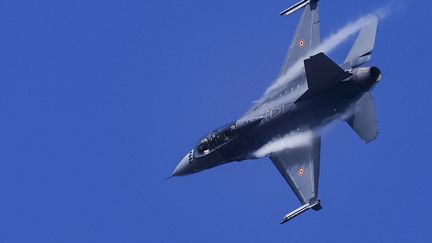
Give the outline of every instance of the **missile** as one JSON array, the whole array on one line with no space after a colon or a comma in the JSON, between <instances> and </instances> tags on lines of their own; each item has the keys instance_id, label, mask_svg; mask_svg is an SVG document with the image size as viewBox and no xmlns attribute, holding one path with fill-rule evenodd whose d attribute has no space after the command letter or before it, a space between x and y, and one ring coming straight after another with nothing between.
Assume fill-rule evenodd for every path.
<instances>
[{"instance_id":1,"label":"missile","mask_svg":"<svg viewBox=\"0 0 432 243\"><path fill-rule=\"evenodd\" d=\"M297 216L306 211L312 208L313 209L317 211L321 209L320 201L318 199L317 201L311 204L312 203L308 203L303 205L295 210L284 216L284 217L280 224L283 224Z\"/></svg>"},{"instance_id":2,"label":"missile","mask_svg":"<svg viewBox=\"0 0 432 243\"><path fill-rule=\"evenodd\" d=\"M286 9L279 14L282 16L286 16L290 15L298 10L302 9L304 7L312 1L309 0L303 0L299 2Z\"/></svg>"}]
</instances>

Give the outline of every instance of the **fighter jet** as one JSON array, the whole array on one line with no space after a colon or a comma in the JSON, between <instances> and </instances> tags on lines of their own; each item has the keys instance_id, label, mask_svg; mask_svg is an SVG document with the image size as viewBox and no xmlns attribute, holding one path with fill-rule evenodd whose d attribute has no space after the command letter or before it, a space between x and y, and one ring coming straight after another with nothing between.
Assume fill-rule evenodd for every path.
<instances>
[{"instance_id":1,"label":"fighter jet","mask_svg":"<svg viewBox=\"0 0 432 243\"><path fill-rule=\"evenodd\" d=\"M299 10L304 10L278 77L290 81L266 91L262 98L252 106L248 112L235 121L228 124L205 135L181 161L174 170L172 176L182 176L195 173L231 162L256 159L258 150L284 136L295 133L310 132L315 135L306 137L300 144L271 152L268 156L300 201L301 207L284 216L281 225L309 209L320 210L321 206L318 193L321 136L315 130L337 120L344 120L366 144L376 138L378 132L373 98L371 92L381 78L381 71L376 67L360 67L370 60L375 43L378 19L374 18L362 28L343 64L338 65L322 52L314 53L320 45L320 25L318 7L318 0L302 0L279 14L287 16ZM291 71L300 62L300 72L296 73Z\"/></svg>"}]
</instances>

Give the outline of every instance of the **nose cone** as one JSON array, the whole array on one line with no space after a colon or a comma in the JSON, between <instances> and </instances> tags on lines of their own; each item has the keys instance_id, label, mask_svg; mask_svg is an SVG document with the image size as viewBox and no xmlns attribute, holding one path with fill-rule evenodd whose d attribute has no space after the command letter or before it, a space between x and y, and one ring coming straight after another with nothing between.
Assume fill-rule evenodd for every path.
<instances>
[{"instance_id":1,"label":"nose cone","mask_svg":"<svg viewBox=\"0 0 432 243\"><path fill-rule=\"evenodd\" d=\"M192 160L192 151L186 155L176 167L173 172L172 176L180 176L185 175L193 173L192 172L191 168L190 163Z\"/></svg>"}]
</instances>

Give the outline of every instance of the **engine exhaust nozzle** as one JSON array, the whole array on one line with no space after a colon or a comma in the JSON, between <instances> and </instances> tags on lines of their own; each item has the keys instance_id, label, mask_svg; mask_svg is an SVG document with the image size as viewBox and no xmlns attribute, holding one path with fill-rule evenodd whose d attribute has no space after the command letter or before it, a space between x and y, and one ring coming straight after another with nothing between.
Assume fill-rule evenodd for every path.
<instances>
[{"instance_id":1,"label":"engine exhaust nozzle","mask_svg":"<svg viewBox=\"0 0 432 243\"><path fill-rule=\"evenodd\" d=\"M372 79L378 82L379 81L380 81L382 77L382 73L381 73L380 69L374 66L370 68L369 72Z\"/></svg>"}]
</instances>

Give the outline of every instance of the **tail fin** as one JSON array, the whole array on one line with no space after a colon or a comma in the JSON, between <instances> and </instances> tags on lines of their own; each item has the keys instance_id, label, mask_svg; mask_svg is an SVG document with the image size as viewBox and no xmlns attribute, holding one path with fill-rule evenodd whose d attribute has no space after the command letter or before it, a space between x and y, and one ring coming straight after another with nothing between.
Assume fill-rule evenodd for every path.
<instances>
[{"instance_id":1,"label":"tail fin","mask_svg":"<svg viewBox=\"0 0 432 243\"><path fill-rule=\"evenodd\" d=\"M336 85L340 82L353 75L339 66L323 53L319 53L319 54L312 56L308 59L304 60L305 71L307 80L308 90L296 101L301 101L326 90Z\"/></svg>"},{"instance_id":2,"label":"tail fin","mask_svg":"<svg viewBox=\"0 0 432 243\"><path fill-rule=\"evenodd\" d=\"M281 15L286 16L300 9L304 8L304 11L295 33L280 71L279 77L283 76L290 67L301 59L306 58L309 53L320 45L320 40L319 18L318 7L318 0L303 0L282 12L281 11Z\"/></svg>"},{"instance_id":3,"label":"tail fin","mask_svg":"<svg viewBox=\"0 0 432 243\"><path fill-rule=\"evenodd\" d=\"M374 48L377 29L378 23L378 17L372 17L370 21L360 32L353 46L345 60L344 64L345 64L353 68L361 65L367 62L371 59L372 52Z\"/></svg>"},{"instance_id":4,"label":"tail fin","mask_svg":"<svg viewBox=\"0 0 432 243\"><path fill-rule=\"evenodd\" d=\"M344 70L323 53L322 52L313 56L308 59L304 60L305 71L309 90L319 91L330 87L351 76L352 74Z\"/></svg>"}]
</instances>

